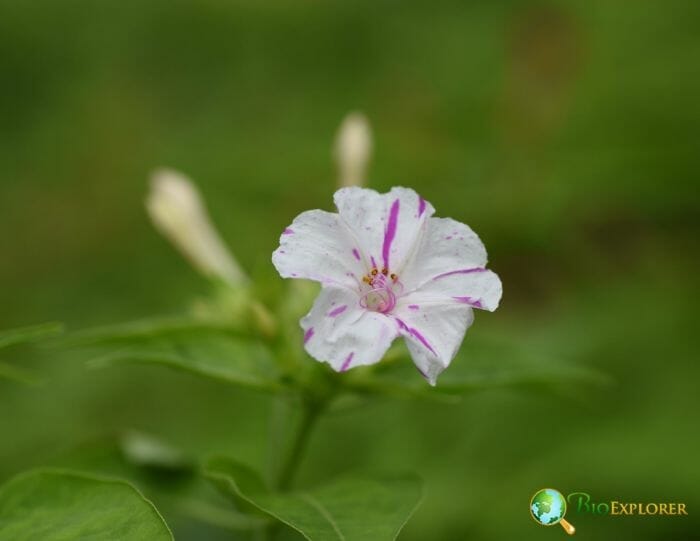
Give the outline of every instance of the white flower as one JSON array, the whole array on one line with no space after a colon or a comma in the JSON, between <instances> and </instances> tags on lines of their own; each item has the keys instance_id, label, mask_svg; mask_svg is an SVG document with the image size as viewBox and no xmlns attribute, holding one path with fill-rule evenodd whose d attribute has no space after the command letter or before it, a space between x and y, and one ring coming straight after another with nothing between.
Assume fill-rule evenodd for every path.
<instances>
[{"instance_id":1,"label":"white flower","mask_svg":"<svg viewBox=\"0 0 700 541\"><path fill-rule=\"evenodd\" d=\"M151 179L151 190L146 199L146 208L157 230L170 240L193 265L207 277L221 280L233 286L245 282L247 278L229 251L211 222L201 197L195 185L181 173L167 169L160 169L153 173Z\"/></svg>"},{"instance_id":2,"label":"white flower","mask_svg":"<svg viewBox=\"0 0 700 541\"><path fill-rule=\"evenodd\" d=\"M306 351L317 360L327 362L337 371L378 362L396 337L402 336L420 373L433 385L439 375L452 361L473 318L473 308L495 311L501 298L502 286L498 276L485 268L487 256L484 246L476 234L467 226L449 218L433 218L434 208L411 189L396 187L384 195L369 189L351 187L338 190L333 198L339 213L311 210L300 214L281 236L279 248L273 253L272 262L283 278L304 278L320 282L323 287L309 314L301 320Z\"/></svg>"},{"instance_id":3,"label":"white flower","mask_svg":"<svg viewBox=\"0 0 700 541\"><path fill-rule=\"evenodd\" d=\"M372 144L371 131L366 117L362 113L354 112L348 114L342 122L335 140L334 152L338 169L338 186L361 186L365 184L367 166L369 162L372 150Z\"/></svg>"}]
</instances>

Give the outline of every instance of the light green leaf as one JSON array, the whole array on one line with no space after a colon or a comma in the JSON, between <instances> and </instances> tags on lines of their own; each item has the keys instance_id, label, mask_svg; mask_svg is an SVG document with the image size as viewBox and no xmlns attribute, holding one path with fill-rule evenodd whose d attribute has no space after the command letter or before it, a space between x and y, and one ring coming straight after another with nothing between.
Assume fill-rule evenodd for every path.
<instances>
[{"instance_id":1,"label":"light green leaf","mask_svg":"<svg viewBox=\"0 0 700 541\"><path fill-rule=\"evenodd\" d=\"M167 326L135 326L130 329L121 327L111 335L104 331L91 336L87 342L93 354L89 364L97 368L122 362L161 365L221 381L262 390L275 391L282 387L279 370L269 349L261 342L254 338L238 336L226 330L208 327L189 326L183 322Z\"/></svg>"},{"instance_id":2,"label":"light green leaf","mask_svg":"<svg viewBox=\"0 0 700 541\"><path fill-rule=\"evenodd\" d=\"M43 469L30 471L14 478L0 488L0 541L73 541L77 539L89 539L95 541L121 540L128 541L172 541L173 537L163 519L155 508L136 488L121 480L101 478L64 470Z\"/></svg>"},{"instance_id":3,"label":"light green leaf","mask_svg":"<svg viewBox=\"0 0 700 541\"><path fill-rule=\"evenodd\" d=\"M538 353L524 344L517 344L510 340L480 337L472 339L468 337L457 356L446 370L439 376L436 387L432 387L419 375L408 355L401 355L370 368L357 370L357 374L347 379L346 383L349 388L362 392L444 399L471 392L503 387L524 388L542 388L555 389L562 386L600 386L610 382L610 378L601 372L546 353Z\"/></svg>"},{"instance_id":4,"label":"light green leaf","mask_svg":"<svg viewBox=\"0 0 700 541\"><path fill-rule=\"evenodd\" d=\"M18 328L4 331L0 331L0 348L4 348L23 343L32 342L60 334L63 329L61 323L52 322L42 324Z\"/></svg>"},{"instance_id":5,"label":"light green leaf","mask_svg":"<svg viewBox=\"0 0 700 541\"><path fill-rule=\"evenodd\" d=\"M408 477L380 480L365 478L345 478L315 489L285 493L278 493L268 490L259 476L247 467L229 459L217 458L208 462L205 473L218 487L235 498L246 502L298 531L307 539L313 541L393 541L417 507L422 497L420 480L412 476Z\"/></svg>"}]
</instances>

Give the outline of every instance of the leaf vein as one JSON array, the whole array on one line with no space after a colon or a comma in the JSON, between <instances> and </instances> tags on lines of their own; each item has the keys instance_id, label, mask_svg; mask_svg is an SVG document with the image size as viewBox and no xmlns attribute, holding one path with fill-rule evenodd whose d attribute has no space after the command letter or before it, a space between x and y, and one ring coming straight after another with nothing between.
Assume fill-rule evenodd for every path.
<instances>
[{"instance_id":1,"label":"leaf vein","mask_svg":"<svg viewBox=\"0 0 700 541\"><path fill-rule=\"evenodd\" d=\"M344 535L341 531L338 525L330 513L318 500L308 493L299 493L300 498L301 498L314 508L329 522L341 541L347 541Z\"/></svg>"}]
</instances>

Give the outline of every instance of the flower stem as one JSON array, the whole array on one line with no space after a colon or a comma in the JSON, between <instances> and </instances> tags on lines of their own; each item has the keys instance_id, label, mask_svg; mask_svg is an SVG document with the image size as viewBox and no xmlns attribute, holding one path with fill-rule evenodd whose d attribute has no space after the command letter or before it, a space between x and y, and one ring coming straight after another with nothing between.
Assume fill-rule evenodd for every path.
<instances>
[{"instance_id":1,"label":"flower stem","mask_svg":"<svg viewBox=\"0 0 700 541\"><path fill-rule=\"evenodd\" d=\"M283 491L289 489L300 464L309 439L315 425L325 405L321 403L307 400L304 400L302 408L301 417L297 431L287 453L283 459L275 485L278 489Z\"/></svg>"},{"instance_id":2,"label":"flower stem","mask_svg":"<svg viewBox=\"0 0 700 541\"><path fill-rule=\"evenodd\" d=\"M318 419L325 408L325 403L306 399L302 400L302 409L301 418L299 422L298 428L285 456L274 483L274 487L278 490L284 491L289 489L303 457L304 452L307 446L309 438ZM264 527L262 531L262 541L270 541L274 539L281 526L280 522L273 522Z\"/></svg>"}]
</instances>

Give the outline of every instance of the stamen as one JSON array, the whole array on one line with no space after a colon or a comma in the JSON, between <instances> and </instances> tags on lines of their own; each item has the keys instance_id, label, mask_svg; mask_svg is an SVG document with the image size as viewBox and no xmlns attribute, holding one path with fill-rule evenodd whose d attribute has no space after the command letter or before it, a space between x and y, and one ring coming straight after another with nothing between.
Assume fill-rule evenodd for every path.
<instances>
[{"instance_id":1,"label":"stamen","mask_svg":"<svg viewBox=\"0 0 700 541\"><path fill-rule=\"evenodd\" d=\"M365 309L383 313L387 313L393 310L397 301L397 295L400 296L403 292L403 287L398 280L398 276L394 273L390 273L388 268L384 267L380 271L374 264L367 275L363 276L362 281L370 286L370 289L361 288L360 295L360 306ZM400 289L397 290L397 284Z\"/></svg>"},{"instance_id":2,"label":"stamen","mask_svg":"<svg viewBox=\"0 0 700 541\"><path fill-rule=\"evenodd\" d=\"M396 304L396 296L390 289L379 287L366 292L361 298L360 303L361 307L367 309L382 313L386 313L392 310Z\"/></svg>"}]
</instances>

